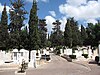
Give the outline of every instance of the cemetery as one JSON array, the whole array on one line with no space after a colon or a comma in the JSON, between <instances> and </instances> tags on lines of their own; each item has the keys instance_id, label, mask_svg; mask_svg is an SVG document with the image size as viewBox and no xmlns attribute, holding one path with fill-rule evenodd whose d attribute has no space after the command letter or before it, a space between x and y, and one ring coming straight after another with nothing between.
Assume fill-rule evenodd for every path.
<instances>
[{"instance_id":1,"label":"cemetery","mask_svg":"<svg viewBox=\"0 0 100 75\"><path fill-rule=\"evenodd\" d=\"M67 73L66 68L70 74L67 75L77 75L78 74L73 74L78 72L81 74L85 69L85 71L89 70L90 73L90 69L86 66L84 66L84 63L89 66L89 67L94 68L99 69L100 63L100 20L96 17L95 21L96 20L95 24L90 22L89 24L88 21L82 24L81 25L79 19L78 22L75 16L70 16L69 17L68 12L66 17L62 17L65 15L67 7L65 6L71 6L69 0L66 0L66 4L63 4L59 5L59 11L62 16L60 16L61 18L56 19L56 16L58 16L55 12L48 8L49 12L48 16L43 17L39 17L40 13L37 11L41 12L41 8L39 11L38 5L37 3L40 1L35 0L32 0L31 6L32 4L32 6L30 10L24 7L28 5L25 5L24 1L26 2L29 0L8 0L10 1L6 5L6 3L2 5L0 1L0 8L1 6L3 7L2 11L0 11L0 57L0 73L7 72L10 74L8 71L12 72L16 75L27 75L31 74L34 75L37 71L36 75L37 75L39 71L39 75L46 72L53 71L49 74L54 73L60 71L63 73ZM44 7L42 15L43 16L48 13L44 10L46 8ZM40 0L41 3L42 2L46 2L49 4L47 0ZM92 4L90 0L86 2L88 3L87 4ZM81 4L76 7L82 6L86 4L82 4ZM98 1L99 0L96 0L95 3ZM91 61L92 63L92 67L91 66ZM71 74L72 72L71 71L75 73ZM78 63L80 64L76 64L76 62ZM59 74L60 75L60 73L56 74L58 75ZM61 8L65 7L64 9ZM34 74L31 73L35 72L34 73ZM9 12L8 10L9 7ZM96 4L99 5L98 8L100 5ZM63 13L62 12L63 9Z\"/></svg>"}]
</instances>

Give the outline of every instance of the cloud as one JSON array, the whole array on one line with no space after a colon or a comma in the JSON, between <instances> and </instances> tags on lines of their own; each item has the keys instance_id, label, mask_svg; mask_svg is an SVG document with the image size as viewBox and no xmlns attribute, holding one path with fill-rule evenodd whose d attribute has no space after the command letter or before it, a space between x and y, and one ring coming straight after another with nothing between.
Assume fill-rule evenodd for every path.
<instances>
[{"instance_id":1,"label":"cloud","mask_svg":"<svg viewBox=\"0 0 100 75\"><path fill-rule=\"evenodd\" d=\"M45 2L45 3L49 1L50 0L40 0L44 2Z\"/></svg>"},{"instance_id":2,"label":"cloud","mask_svg":"<svg viewBox=\"0 0 100 75\"><path fill-rule=\"evenodd\" d=\"M47 2L50 0L36 0L37 2L41 1L46 3ZM33 0L25 0L28 2L33 2Z\"/></svg>"},{"instance_id":3,"label":"cloud","mask_svg":"<svg viewBox=\"0 0 100 75\"><path fill-rule=\"evenodd\" d=\"M65 26L67 22L67 21L66 17L62 17L60 20L61 24L60 27L62 31L65 31Z\"/></svg>"},{"instance_id":4,"label":"cloud","mask_svg":"<svg viewBox=\"0 0 100 75\"><path fill-rule=\"evenodd\" d=\"M56 15L55 11L49 11L50 14L54 17L56 17Z\"/></svg>"},{"instance_id":5,"label":"cloud","mask_svg":"<svg viewBox=\"0 0 100 75\"><path fill-rule=\"evenodd\" d=\"M3 6L0 2L0 12L1 14L4 8L4 4ZM8 14L9 12L10 7L8 6L6 6L6 10Z\"/></svg>"},{"instance_id":6,"label":"cloud","mask_svg":"<svg viewBox=\"0 0 100 75\"><path fill-rule=\"evenodd\" d=\"M47 16L45 17L46 21L47 27L49 34L52 30L53 26L53 24L51 24L57 20L51 16Z\"/></svg>"},{"instance_id":7,"label":"cloud","mask_svg":"<svg viewBox=\"0 0 100 75\"><path fill-rule=\"evenodd\" d=\"M95 19L99 17L100 17L100 1L88 1L86 4L86 0L81 0L83 1L79 0L67 0L67 3L63 4L60 5L59 8L60 13L66 16L67 17L76 17L74 18L78 20L81 19L87 20L93 18L91 19Z\"/></svg>"},{"instance_id":8,"label":"cloud","mask_svg":"<svg viewBox=\"0 0 100 75\"><path fill-rule=\"evenodd\" d=\"M97 23L99 23L94 19L89 19L88 18L87 23L93 23L95 25Z\"/></svg>"},{"instance_id":9,"label":"cloud","mask_svg":"<svg viewBox=\"0 0 100 75\"><path fill-rule=\"evenodd\" d=\"M67 3L73 6L78 6L82 4L86 4L87 0L66 0Z\"/></svg>"},{"instance_id":10,"label":"cloud","mask_svg":"<svg viewBox=\"0 0 100 75\"><path fill-rule=\"evenodd\" d=\"M56 18L55 18L51 16L47 16L45 17L47 26L48 32L48 33L52 33L50 32L54 30L51 29L55 27L54 26L52 23L56 21ZM58 20L61 22L60 29L60 30L64 31L65 30L65 26L67 21L66 17L62 17Z\"/></svg>"}]
</instances>

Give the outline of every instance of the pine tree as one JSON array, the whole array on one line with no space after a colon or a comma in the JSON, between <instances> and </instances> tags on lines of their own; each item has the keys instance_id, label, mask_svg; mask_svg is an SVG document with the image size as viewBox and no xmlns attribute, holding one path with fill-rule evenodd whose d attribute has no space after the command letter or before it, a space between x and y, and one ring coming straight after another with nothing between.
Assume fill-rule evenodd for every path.
<instances>
[{"instance_id":1,"label":"pine tree","mask_svg":"<svg viewBox=\"0 0 100 75\"><path fill-rule=\"evenodd\" d=\"M10 47L12 48L16 48L20 49L21 47L21 41L20 37L21 39L20 34L22 26L24 26L24 23L23 23L25 19L26 19L24 15L27 14L26 10L24 9L24 5L25 5L23 0L15 0L13 3L12 0L10 0L12 7L10 11L10 21L11 21L9 26L10 34L10 43L11 43Z\"/></svg>"},{"instance_id":2,"label":"pine tree","mask_svg":"<svg viewBox=\"0 0 100 75\"><path fill-rule=\"evenodd\" d=\"M9 34L8 33L8 18L6 9L6 5L5 3L4 8L2 12L1 18L0 29L0 48L3 49L7 49L8 47Z\"/></svg>"},{"instance_id":3,"label":"pine tree","mask_svg":"<svg viewBox=\"0 0 100 75\"><path fill-rule=\"evenodd\" d=\"M37 4L36 0L33 0L33 3L32 8L30 12L29 21L29 36L30 46L30 50L38 50L40 47L41 41L40 40L38 26L38 18L37 13L38 7L37 9Z\"/></svg>"},{"instance_id":4,"label":"pine tree","mask_svg":"<svg viewBox=\"0 0 100 75\"><path fill-rule=\"evenodd\" d=\"M70 20L68 18L67 21L65 28L64 35L64 42L65 46L72 47L72 30L70 24Z\"/></svg>"},{"instance_id":5,"label":"pine tree","mask_svg":"<svg viewBox=\"0 0 100 75\"><path fill-rule=\"evenodd\" d=\"M51 23L54 25L53 32L50 37L50 40L52 44L52 46L62 46L63 44L63 33L60 29L61 22L58 21L60 20L56 20L56 22Z\"/></svg>"}]
</instances>

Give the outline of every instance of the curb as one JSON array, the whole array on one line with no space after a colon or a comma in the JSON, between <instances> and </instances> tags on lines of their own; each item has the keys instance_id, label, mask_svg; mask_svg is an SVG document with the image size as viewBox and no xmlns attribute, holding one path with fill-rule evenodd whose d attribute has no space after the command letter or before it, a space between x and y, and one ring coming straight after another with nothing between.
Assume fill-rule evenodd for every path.
<instances>
[{"instance_id":1,"label":"curb","mask_svg":"<svg viewBox=\"0 0 100 75\"><path fill-rule=\"evenodd\" d=\"M73 61L72 63L74 63L82 66L85 67L90 71L91 71L91 68L86 64L79 62L81 63Z\"/></svg>"}]
</instances>

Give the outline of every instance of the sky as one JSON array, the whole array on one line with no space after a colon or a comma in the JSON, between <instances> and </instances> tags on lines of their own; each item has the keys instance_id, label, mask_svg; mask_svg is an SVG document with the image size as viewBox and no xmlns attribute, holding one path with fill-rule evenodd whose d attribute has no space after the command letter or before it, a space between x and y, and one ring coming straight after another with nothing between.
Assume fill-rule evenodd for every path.
<instances>
[{"instance_id":1,"label":"sky","mask_svg":"<svg viewBox=\"0 0 100 75\"><path fill-rule=\"evenodd\" d=\"M74 18L77 22L78 20L79 26L80 29L81 24L85 26L83 27L86 27L87 23L93 23L93 24L97 23L97 20L100 20L100 0L37 0L37 4L39 9L38 12L38 14L37 14L40 20L41 19L46 19L46 22L49 34L51 32L53 27L52 23L56 21L54 20L60 20L61 24L61 26L60 26L62 31L64 31L66 22L67 22L67 18L71 17L75 17ZM25 2L25 9L27 10L28 14L27 13L26 18L28 18L25 22L26 25L28 25L29 16L30 12L31 7L32 9L32 4L33 0L24 0ZM10 1L8 0L0 0L0 17L4 6L3 6L6 2L7 8L7 10L9 16L9 11L11 4L10 6ZM13 1L15 0L11 0Z\"/></svg>"}]
</instances>

